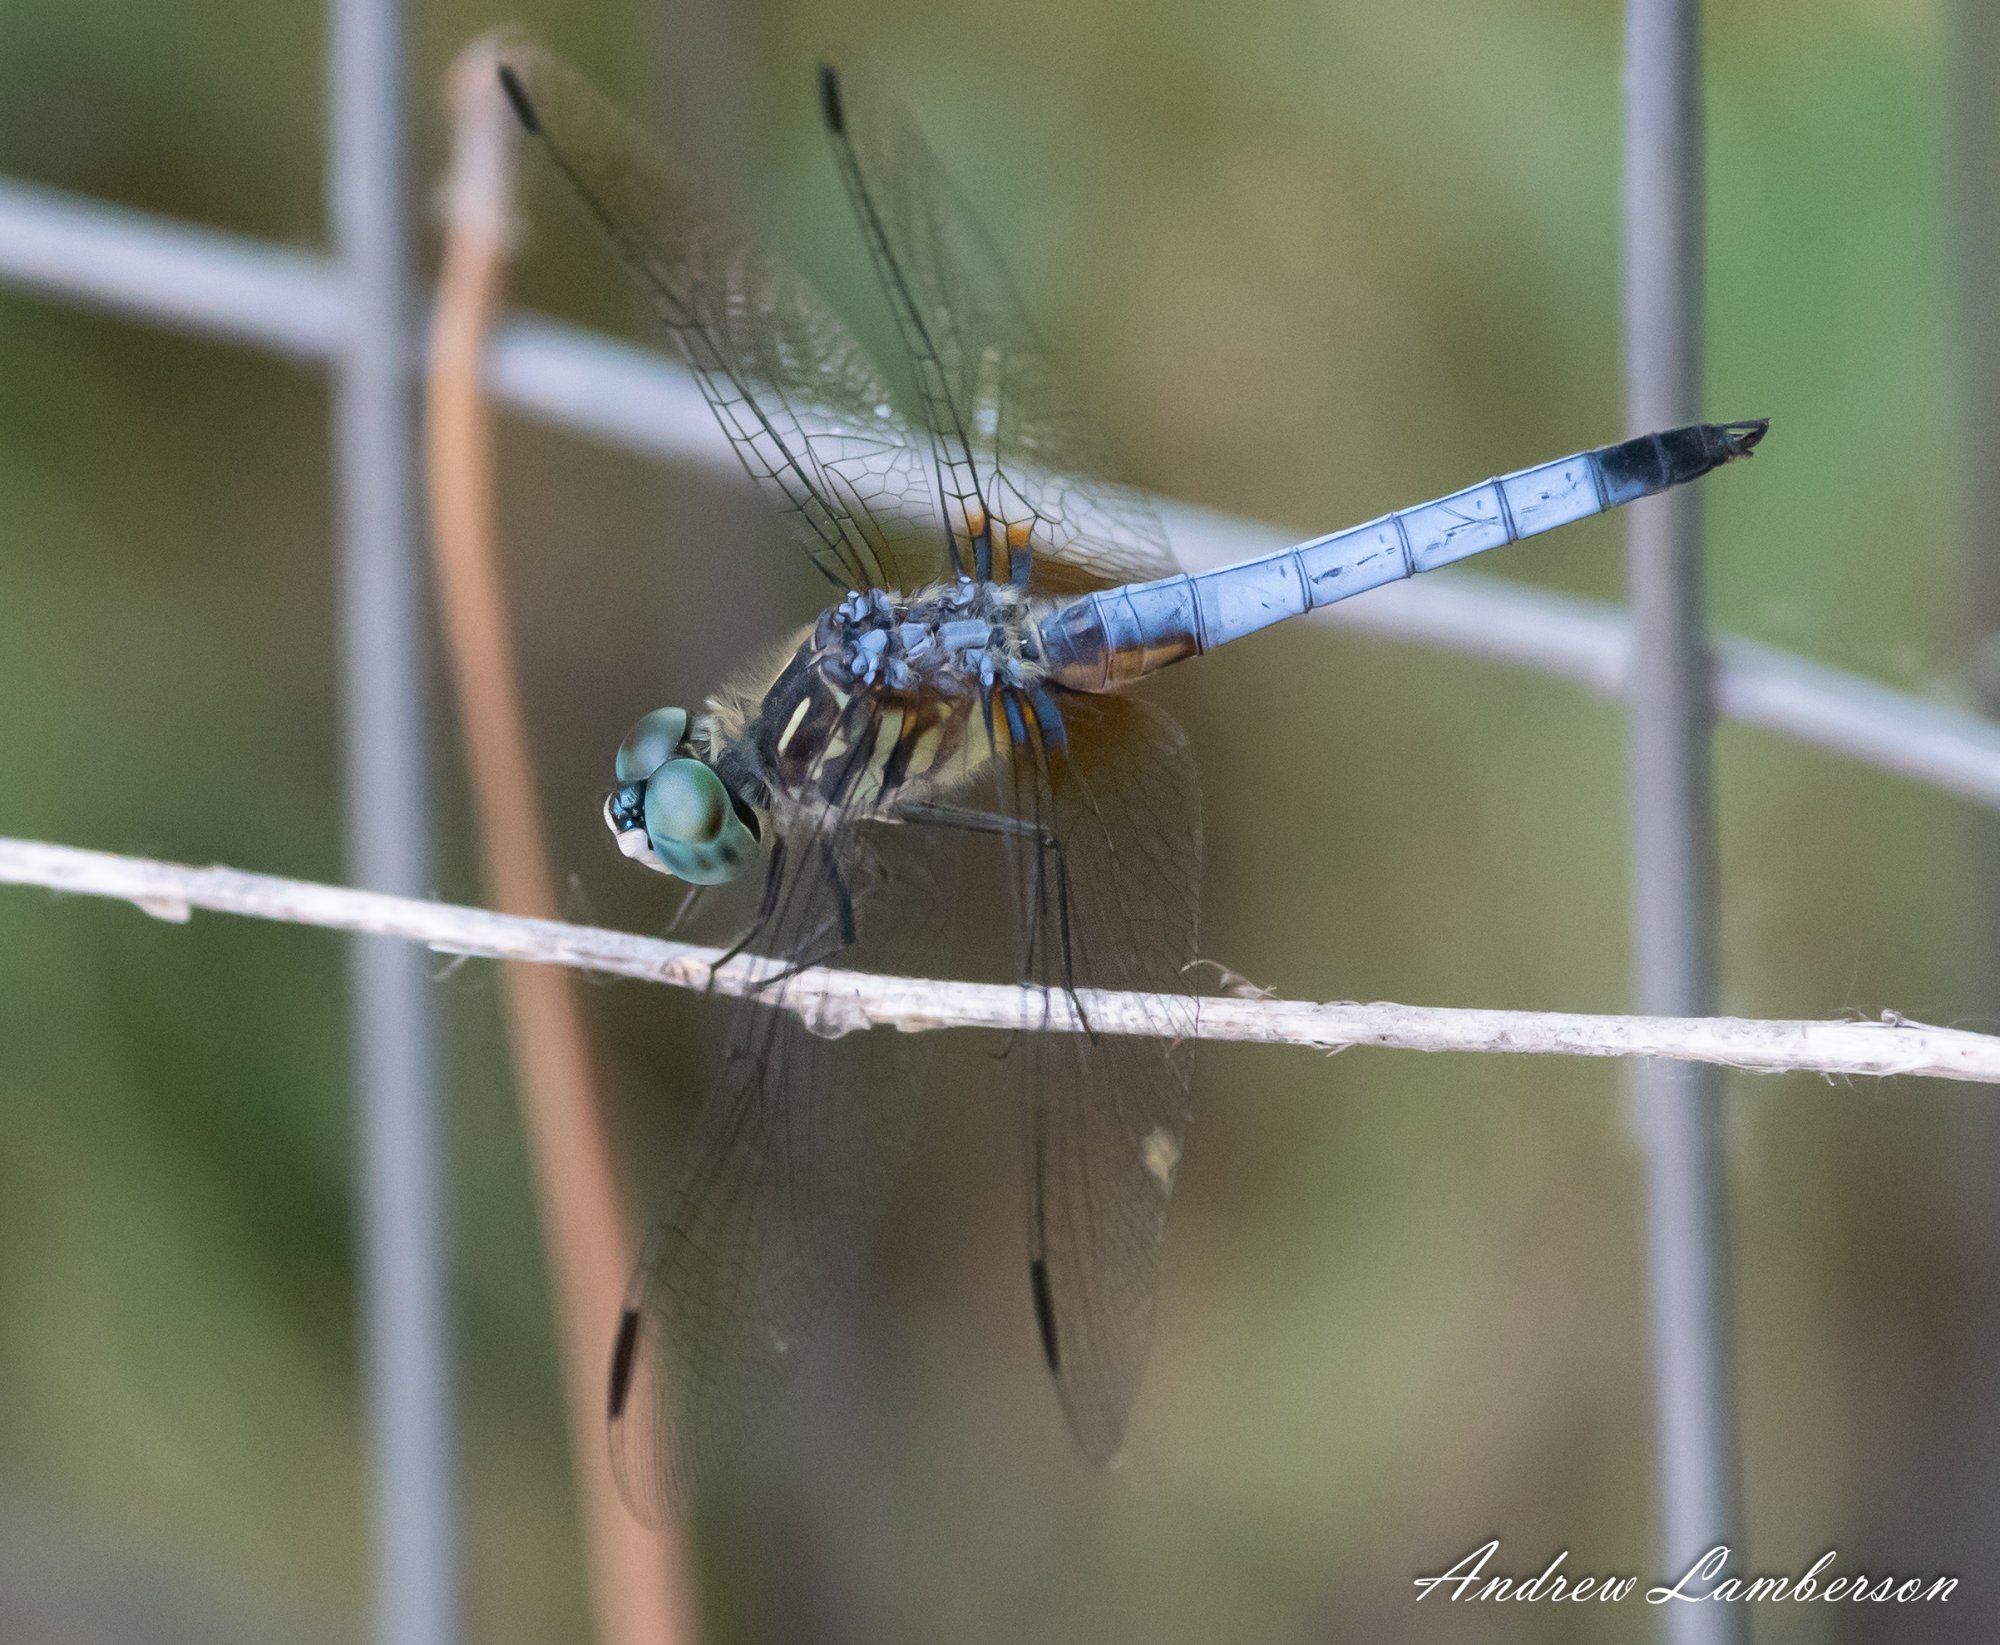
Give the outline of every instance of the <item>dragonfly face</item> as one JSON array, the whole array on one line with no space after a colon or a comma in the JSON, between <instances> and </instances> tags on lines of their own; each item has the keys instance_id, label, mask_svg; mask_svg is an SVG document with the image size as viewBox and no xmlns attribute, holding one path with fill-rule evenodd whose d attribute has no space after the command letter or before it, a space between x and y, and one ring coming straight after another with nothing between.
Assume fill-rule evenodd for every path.
<instances>
[{"instance_id":1,"label":"dragonfly face","mask_svg":"<svg viewBox=\"0 0 2000 1645\"><path fill-rule=\"evenodd\" d=\"M670 706L645 715L627 736L615 759L617 785L604 803L604 818L622 853L645 866L695 885L721 884L735 879L756 853L761 828L755 813L696 752L688 737L688 711Z\"/></svg>"}]
</instances>

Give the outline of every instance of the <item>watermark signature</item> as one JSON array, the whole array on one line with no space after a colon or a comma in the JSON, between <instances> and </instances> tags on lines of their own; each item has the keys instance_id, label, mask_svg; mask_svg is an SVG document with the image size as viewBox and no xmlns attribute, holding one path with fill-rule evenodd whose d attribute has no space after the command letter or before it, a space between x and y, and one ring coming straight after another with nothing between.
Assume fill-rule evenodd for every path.
<instances>
[{"instance_id":1,"label":"watermark signature","mask_svg":"<svg viewBox=\"0 0 2000 1645\"><path fill-rule=\"evenodd\" d=\"M1800 1573L1747 1576L1726 1573L1733 1552L1727 1545L1712 1546L1676 1580L1640 1588L1640 1578L1629 1574L1580 1574L1567 1571L1568 1550L1559 1550L1541 1571L1529 1576L1489 1571L1501 1545L1497 1537L1465 1555L1444 1572L1414 1578L1419 1603L1436 1595L1445 1602L1510 1602L1623 1603L1641 1591L1648 1604L1806 1602L1939 1603L1948 1601L1960 1582L1956 1575L1888 1575L1835 1571L1836 1551L1830 1548Z\"/></svg>"}]
</instances>

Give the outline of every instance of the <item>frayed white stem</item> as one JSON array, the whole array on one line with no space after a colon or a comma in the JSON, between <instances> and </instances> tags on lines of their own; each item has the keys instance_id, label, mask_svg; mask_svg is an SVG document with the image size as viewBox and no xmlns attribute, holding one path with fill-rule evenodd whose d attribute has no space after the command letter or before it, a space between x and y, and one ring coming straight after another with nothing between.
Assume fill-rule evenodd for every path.
<instances>
[{"instance_id":1,"label":"frayed white stem","mask_svg":"<svg viewBox=\"0 0 2000 1645\"><path fill-rule=\"evenodd\" d=\"M1890 1015L1880 1022L1662 1018L1202 996L1196 1038L1341 1049L1360 1045L1421 1051L1662 1058L1712 1063L1756 1072L1806 1071L1839 1076L1914 1075L2000 1084L2000 1038L1915 1023ZM205 868L0 837L0 882L128 901L154 917L183 921L195 909L406 939L451 954L563 966L685 988L707 989L717 949L216 867ZM913 1032L955 1027L1068 1032L1077 1026L1067 998L1008 986L898 977L821 968L803 972L787 985L784 1005L830 1036L878 1025ZM1083 1007L1097 1033L1147 1034L1159 1020L1160 1003L1151 996L1082 990ZM714 993L741 996L774 970L777 962L745 955L714 972Z\"/></svg>"}]
</instances>

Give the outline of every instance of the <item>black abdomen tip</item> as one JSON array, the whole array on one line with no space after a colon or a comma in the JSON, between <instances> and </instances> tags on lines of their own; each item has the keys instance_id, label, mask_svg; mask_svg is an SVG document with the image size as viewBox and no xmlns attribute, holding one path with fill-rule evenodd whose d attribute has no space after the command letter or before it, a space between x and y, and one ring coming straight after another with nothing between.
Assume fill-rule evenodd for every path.
<instances>
[{"instance_id":1,"label":"black abdomen tip","mask_svg":"<svg viewBox=\"0 0 2000 1645\"><path fill-rule=\"evenodd\" d=\"M525 90L511 67L501 63L498 68L498 77L509 102L517 118L529 133L539 134L541 130L539 119Z\"/></svg>"},{"instance_id":2,"label":"black abdomen tip","mask_svg":"<svg viewBox=\"0 0 2000 1645\"><path fill-rule=\"evenodd\" d=\"M610 1419L615 1421L620 1418L629 1395L640 1317L637 1311L627 1308L621 1315L610 1366L608 1410Z\"/></svg>"},{"instance_id":3,"label":"black abdomen tip","mask_svg":"<svg viewBox=\"0 0 2000 1645\"><path fill-rule=\"evenodd\" d=\"M1723 437L1728 447L1728 460L1750 455L1769 431L1770 421L1767 417L1711 426Z\"/></svg>"},{"instance_id":4,"label":"black abdomen tip","mask_svg":"<svg viewBox=\"0 0 2000 1645\"><path fill-rule=\"evenodd\" d=\"M818 72L818 83L823 120L829 131L837 135L845 134L844 108L838 72L831 63L821 63Z\"/></svg>"},{"instance_id":5,"label":"black abdomen tip","mask_svg":"<svg viewBox=\"0 0 2000 1645\"><path fill-rule=\"evenodd\" d=\"M1750 454L1768 432L1769 419L1758 419L1722 424L1694 424L1646 435L1595 452L1606 507L1615 507L1701 477L1719 467Z\"/></svg>"}]
</instances>

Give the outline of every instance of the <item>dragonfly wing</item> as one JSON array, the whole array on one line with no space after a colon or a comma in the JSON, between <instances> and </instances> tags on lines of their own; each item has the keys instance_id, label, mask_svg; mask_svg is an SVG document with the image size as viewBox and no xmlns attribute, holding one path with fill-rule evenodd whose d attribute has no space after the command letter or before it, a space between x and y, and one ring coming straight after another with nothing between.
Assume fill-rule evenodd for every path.
<instances>
[{"instance_id":1,"label":"dragonfly wing","mask_svg":"<svg viewBox=\"0 0 2000 1645\"><path fill-rule=\"evenodd\" d=\"M721 1462L750 1438L788 1385L830 1301L859 1265L882 1194L908 1151L928 1039L879 1028L835 1040L819 1037L790 1009L797 983L787 978L738 1005L720 1074L700 1116L691 1162L663 1217L650 1232L630 1287L613 1355L610 1408L613 1460L623 1495L649 1523L680 1512ZM928 960L927 935L941 929L937 898L920 841L837 813L824 828L782 840L767 915L749 948L789 962L896 968ZM858 925L858 943L840 953L843 899Z\"/></svg>"},{"instance_id":2,"label":"dragonfly wing","mask_svg":"<svg viewBox=\"0 0 2000 1645\"><path fill-rule=\"evenodd\" d=\"M794 1016L776 1007L745 1005L701 1120L695 1154L664 1218L653 1227L631 1282L613 1354L610 1414L614 1467L625 1500L650 1524L684 1512L700 1485L752 1437L790 1382L836 1289L848 1279L863 1247L877 1170L895 1165L906 1147L902 1126L910 1111L896 1080L870 1071L873 1049L817 1040Z\"/></svg>"},{"instance_id":3,"label":"dragonfly wing","mask_svg":"<svg viewBox=\"0 0 2000 1645\"><path fill-rule=\"evenodd\" d=\"M1060 840L1060 864L1037 870L1033 846L1016 853L1027 975L1044 986L1131 990L1158 996L1154 1036L1028 1034L1024 1057L1031 1288L1042 1345L1071 1428L1088 1458L1107 1463L1120 1445L1149 1351L1165 1221L1189 1117L1201 832L1197 776L1184 739L1171 717L1146 702L1124 697L1064 697L1067 750L1016 758L1011 769L1013 812Z\"/></svg>"},{"instance_id":4,"label":"dragonfly wing","mask_svg":"<svg viewBox=\"0 0 2000 1645\"><path fill-rule=\"evenodd\" d=\"M514 40L501 51L501 76L517 111L647 293L745 466L819 570L842 587L916 587L939 574L942 542L926 449L896 409L879 369L842 321L804 280L710 209L647 133L558 57L530 41Z\"/></svg>"},{"instance_id":5,"label":"dragonfly wing","mask_svg":"<svg viewBox=\"0 0 2000 1645\"><path fill-rule=\"evenodd\" d=\"M862 228L912 361L934 440L937 493L964 569L973 572L984 521L1031 532L1031 587L1051 595L1168 576L1178 569L1159 516L1142 493L1105 477L1113 472L1102 442L1038 337L995 246L904 111L821 70L827 127ZM992 548L992 576L1005 581L1015 570L1004 530Z\"/></svg>"}]
</instances>

